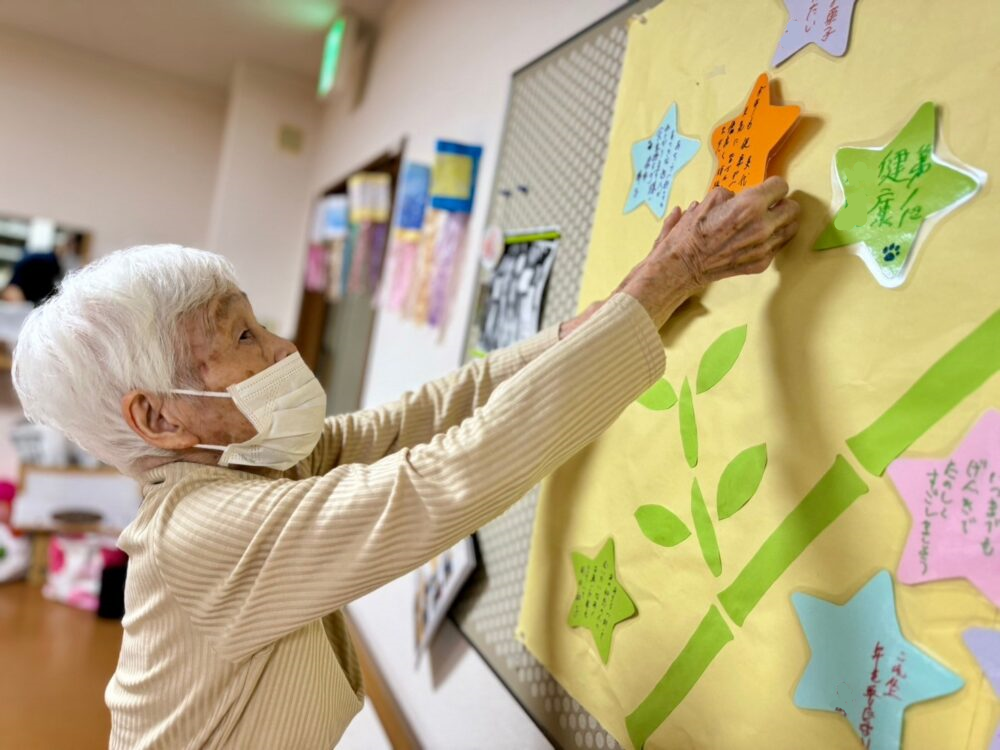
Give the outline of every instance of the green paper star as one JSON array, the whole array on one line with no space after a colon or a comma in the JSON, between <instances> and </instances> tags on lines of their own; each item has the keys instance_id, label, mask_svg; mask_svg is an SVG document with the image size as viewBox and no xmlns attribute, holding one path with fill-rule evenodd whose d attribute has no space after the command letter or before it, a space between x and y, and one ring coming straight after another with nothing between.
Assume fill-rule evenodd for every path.
<instances>
[{"instance_id":1,"label":"green paper star","mask_svg":"<svg viewBox=\"0 0 1000 750\"><path fill-rule=\"evenodd\" d=\"M889 144L881 149L841 148L836 155L836 168L845 194L845 203L817 241L814 249L823 250L859 243L866 245L864 260L883 286L897 286L903 282L909 270L911 251L924 219L970 198L980 187L974 178L937 160L934 154L936 139L936 109L934 103L925 103ZM877 270L883 278L878 279Z\"/></svg>"},{"instance_id":2,"label":"green paper star","mask_svg":"<svg viewBox=\"0 0 1000 750\"><path fill-rule=\"evenodd\" d=\"M568 619L568 626L586 628L591 631L603 663L608 663L613 631L617 624L637 614L636 606L616 578L614 544L610 536L594 560L577 552L572 552L572 561L578 588Z\"/></svg>"}]
</instances>

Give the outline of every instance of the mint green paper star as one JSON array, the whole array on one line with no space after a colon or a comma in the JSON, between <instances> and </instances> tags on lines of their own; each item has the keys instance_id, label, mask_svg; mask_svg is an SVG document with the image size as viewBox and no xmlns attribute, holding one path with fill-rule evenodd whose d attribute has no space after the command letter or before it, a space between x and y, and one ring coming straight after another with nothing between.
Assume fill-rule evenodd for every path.
<instances>
[{"instance_id":1,"label":"mint green paper star","mask_svg":"<svg viewBox=\"0 0 1000 750\"><path fill-rule=\"evenodd\" d=\"M615 568L614 541L610 536L594 560L577 552L572 552L572 561L577 582L577 593L569 613L568 624L571 628L582 627L591 631L603 663L608 663L613 631L617 624L634 616L637 612L635 605L617 579Z\"/></svg>"},{"instance_id":2,"label":"mint green paper star","mask_svg":"<svg viewBox=\"0 0 1000 750\"><path fill-rule=\"evenodd\" d=\"M874 576L843 605L799 592L792 594L792 602L810 647L811 657L794 693L794 703L801 708L839 713L848 721L866 748L873 750L900 750L905 711L910 705L952 694L965 685L963 680L912 643L902 634L895 606L893 579L885 569Z\"/></svg>"},{"instance_id":3,"label":"mint green paper star","mask_svg":"<svg viewBox=\"0 0 1000 750\"><path fill-rule=\"evenodd\" d=\"M866 264L883 286L894 287L903 283L911 265L911 251L924 220L969 199L978 190L979 184L973 177L938 160L934 153L936 138L936 106L929 102L922 105L913 117L887 146L881 149L843 148L836 153L835 164L845 194L845 203L816 242L815 250L824 250L863 242Z\"/></svg>"}]
</instances>

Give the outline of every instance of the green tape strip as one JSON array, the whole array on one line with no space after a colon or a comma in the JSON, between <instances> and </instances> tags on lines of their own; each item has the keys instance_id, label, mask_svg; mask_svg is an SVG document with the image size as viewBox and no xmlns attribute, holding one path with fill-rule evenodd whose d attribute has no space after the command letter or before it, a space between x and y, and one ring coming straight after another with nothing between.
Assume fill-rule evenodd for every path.
<instances>
[{"instance_id":1,"label":"green tape strip","mask_svg":"<svg viewBox=\"0 0 1000 750\"><path fill-rule=\"evenodd\" d=\"M504 239L505 244L512 244L535 241L560 239L561 236L559 232L542 232L544 233L505 235Z\"/></svg>"},{"instance_id":2,"label":"green tape strip","mask_svg":"<svg viewBox=\"0 0 1000 750\"><path fill-rule=\"evenodd\" d=\"M866 429L848 440L848 445L860 463L873 474L881 476L889 465L929 429L964 399L980 387L1000 369L1000 309L939 360L894 404Z\"/></svg>"},{"instance_id":3,"label":"green tape strip","mask_svg":"<svg viewBox=\"0 0 1000 750\"><path fill-rule=\"evenodd\" d=\"M711 607L688 642L674 660L662 678L634 711L626 717L626 728L635 748L642 748L651 735L684 699L714 659L726 644L734 639L732 632L715 606Z\"/></svg>"},{"instance_id":4,"label":"green tape strip","mask_svg":"<svg viewBox=\"0 0 1000 750\"><path fill-rule=\"evenodd\" d=\"M792 510L772 533L731 584L719 594L719 600L733 621L742 627L748 615L772 585L813 541L825 529L860 497L868 491L868 487L845 459L838 455L832 466L799 504Z\"/></svg>"}]
</instances>

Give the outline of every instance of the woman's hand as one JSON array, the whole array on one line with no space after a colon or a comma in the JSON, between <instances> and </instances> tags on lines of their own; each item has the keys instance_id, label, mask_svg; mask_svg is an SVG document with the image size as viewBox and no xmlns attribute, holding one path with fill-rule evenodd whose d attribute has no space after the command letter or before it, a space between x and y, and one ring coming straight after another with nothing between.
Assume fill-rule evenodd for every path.
<instances>
[{"instance_id":1,"label":"woman's hand","mask_svg":"<svg viewBox=\"0 0 1000 750\"><path fill-rule=\"evenodd\" d=\"M798 231L799 203L786 197L789 186L781 177L771 177L762 184L736 195L722 188L714 188L700 204L695 201L683 215L677 207L666 219L660 234L647 258L632 270L617 290L631 294L644 306L657 327L661 327L680 304L712 282L735 275L760 273L768 267L777 251L789 242Z\"/></svg>"}]
</instances>

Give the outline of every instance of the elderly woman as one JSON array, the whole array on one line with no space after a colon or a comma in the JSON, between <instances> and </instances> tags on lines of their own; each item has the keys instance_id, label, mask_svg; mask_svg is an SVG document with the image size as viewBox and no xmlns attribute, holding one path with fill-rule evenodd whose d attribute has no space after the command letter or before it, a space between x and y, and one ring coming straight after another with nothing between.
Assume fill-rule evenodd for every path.
<instances>
[{"instance_id":1,"label":"elderly woman","mask_svg":"<svg viewBox=\"0 0 1000 750\"><path fill-rule=\"evenodd\" d=\"M173 246L146 246L115 253L67 278L57 294L31 314L15 351L14 382L28 418L54 426L99 458L140 479L144 498L138 515L119 540L130 557L121 659L105 694L112 716L114 748L236 747L329 749L363 703L359 672L340 608L428 560L501 513L537 482L596 436L664 373L664 353L657 331L681 303L708 283L732 275L762 272L797 229L798 207L779 178L736 196L717 188L701 203L669 215L648 257L625 278L614 295L582 316L512 348L491 354L384 407L326 419L324 391L291 345L259 325L228 263L217 255Z\"/></svg>"}]
</instances>

